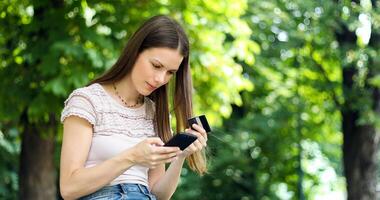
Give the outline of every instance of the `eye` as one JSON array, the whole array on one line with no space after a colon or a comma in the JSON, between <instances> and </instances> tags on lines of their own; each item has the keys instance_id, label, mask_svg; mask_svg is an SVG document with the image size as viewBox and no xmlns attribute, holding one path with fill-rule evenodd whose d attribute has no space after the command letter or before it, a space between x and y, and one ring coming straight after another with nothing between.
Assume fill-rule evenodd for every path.
<instances>
[{"instance_id":1,"label":"eye","mask_svg":"<svg viewBox=\"0 0 380 200\"><path fill-rule=\"evenodd\" d=\"M158 69L162 67L161 66L154 63L152 63L152 65L153 67Z\"/></svg>"}]
</instances>

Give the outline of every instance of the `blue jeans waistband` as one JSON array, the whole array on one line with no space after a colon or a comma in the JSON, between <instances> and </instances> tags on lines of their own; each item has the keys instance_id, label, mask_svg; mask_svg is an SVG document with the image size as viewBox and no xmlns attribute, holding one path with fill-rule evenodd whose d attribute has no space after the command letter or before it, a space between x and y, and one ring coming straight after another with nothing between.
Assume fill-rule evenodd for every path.
<instances>
[{"instance_id":1,"label":"blue jeans waistband","mask_svg":"<svg viewBox=\"0 0 380 200\"><path fill-rule=\"evenodd\" d=\"M93 193L88 195L81 198L80 197L81 200L102 199L124 199L128 200L129 198L130 197L134 199L143 199L156 200L156 197L151 193L150 192L147 186L140 184L126 183L123 183L119 184L110 186L106 186ZM136 194L140 193L140 195Z\"/></svg>"},{"instance_id":2,"label":"blue jeans waistband","mask_svg":"<svg viewBox=\"0 0 380 200\"><path fill-rule=\"evenodd\" d=\"M141 192L145 194L150 194L150 192L147 186L140 184L123 183L121 184L115 185L121 188L124 192L137 192L137 191Z\"/></svg>"}]
</instances>

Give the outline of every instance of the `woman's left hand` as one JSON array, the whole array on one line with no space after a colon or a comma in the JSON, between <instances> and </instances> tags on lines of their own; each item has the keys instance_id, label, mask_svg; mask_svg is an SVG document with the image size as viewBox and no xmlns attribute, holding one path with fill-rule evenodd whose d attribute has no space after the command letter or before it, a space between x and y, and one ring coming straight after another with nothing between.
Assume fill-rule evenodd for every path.
<instances>
[{"instance_id":1,"label":"woman's left hand","mask_svg":"<svg viewBox=\"0 0 380 200\"><path fill-rule=\"evenodd\" d=\"M186 129L185 132L192 134L196 136L197 136L197 140L195 141L182 152L179 156L182 157L186 157L196 152L200 151L207 146L207 132L200 126L196 124L194 124L192 125L193 129Z\"/></svg>"}]
</instances>

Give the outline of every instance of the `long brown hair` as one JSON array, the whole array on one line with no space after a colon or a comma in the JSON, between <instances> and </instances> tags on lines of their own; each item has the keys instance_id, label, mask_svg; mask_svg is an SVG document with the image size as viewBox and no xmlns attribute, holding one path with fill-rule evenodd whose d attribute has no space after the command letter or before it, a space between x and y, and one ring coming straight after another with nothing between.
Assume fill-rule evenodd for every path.
<instances>
[{"instance_id":1,"label":"long brown hair","mask_svg":"<svg viewBox=\"0 0 380 200\"><path fill-rule=\"evenodd\" d=\"M132 35L117 62L104 74L89 83L111 83L120 80L131 72L137 58L140 53L149 48L158 47L165 47L173 49L178 49L183 58L175 77L173 105L176 119L176 128L178 133L187 127L187 119L192 117L192 88L191 73L189 63L189 41L182 27L174 20L166 16L159 15L153 17L148 20ZM159 137L165 142L171 138L171 133L169 115L169 110L168 83L153 91L149 96L155 104L155 108L154 125ZM204 151L195 153L188 157L188 163L191 169L202 175L207 172L206 157Z\"/></svg>"}]
</instances>

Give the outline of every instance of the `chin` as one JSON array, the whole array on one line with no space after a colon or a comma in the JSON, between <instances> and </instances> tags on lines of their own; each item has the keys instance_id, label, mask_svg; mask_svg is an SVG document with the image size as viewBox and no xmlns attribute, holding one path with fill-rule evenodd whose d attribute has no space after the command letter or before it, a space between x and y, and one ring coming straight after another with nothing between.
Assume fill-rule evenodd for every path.
<instances>
[{"instance_id":1,"label":"chin","mask_svg":"<svg viewBox=\"0 0 380 200\"><path fill-rule=\"evenodd\" d=\"M145 90L139 90L141 91L137 91L142 95L145 96L149 96L154 90L153 91Z\"/></svg>"}]
</instances>

